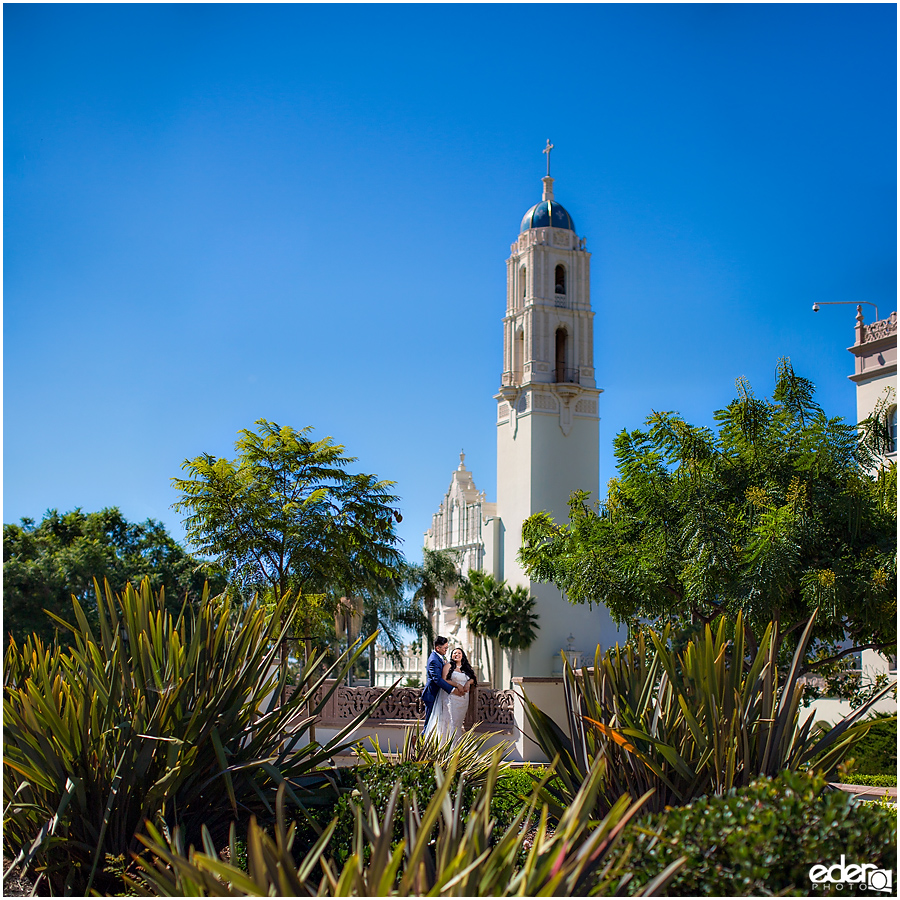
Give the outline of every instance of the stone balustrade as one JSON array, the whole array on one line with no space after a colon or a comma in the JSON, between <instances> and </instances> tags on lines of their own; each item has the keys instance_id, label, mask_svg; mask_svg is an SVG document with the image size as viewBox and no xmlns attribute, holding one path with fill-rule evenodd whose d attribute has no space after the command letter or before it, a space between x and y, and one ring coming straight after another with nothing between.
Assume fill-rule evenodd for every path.
<instances>
[{"instance_id":1,"label":"stone balustrade","mask_svg":"<svg viewBox=\"0 0 900 900\"><path fill-rule=\"evenodd\" d=\"M318 723L324 726L338 725L354 718L372 706L389 689L380 687L350 687L339 685L326 704ZM512 729L514 722L514 692L507 690L495 690L487 683L478 685L476 697L477 707L477 726L500 730ZM390 724L407 724L424 718L425 706L421 699L421 688L395 687L380 707L369 717L368 722ZM333 681L326 681L321 690L323 694L331 688Z\"/></svg>"}]
</instances>

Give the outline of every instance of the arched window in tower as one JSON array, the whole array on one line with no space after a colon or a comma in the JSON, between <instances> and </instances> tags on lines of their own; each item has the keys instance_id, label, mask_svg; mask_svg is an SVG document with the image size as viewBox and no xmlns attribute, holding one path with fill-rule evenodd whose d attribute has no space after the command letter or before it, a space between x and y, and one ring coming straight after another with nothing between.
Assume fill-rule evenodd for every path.
<instances>
[{"instance_id":1,"label":"arched window in tower","mask_svg":"<svg viewBox=\"0 0 900 900\"><path fill-rule=\"evenodd\" d=\"M897 451L897 407L895 404L890 411L888 417L889 437L888 454L895 454Z\"/></svg>"},{"instance_id":2,"label":"arched window in tower","mask_svg":"<svg viewBox=\"0 0 900 900\"><path fill-rule=\"evenodd\" d=\"M555 366L556 382L560 383L566 381L566 363L567 333L565 328L560 327L556 329L555 338Z\"/></svg>"},{"instance_id":3,"label":"arched window in tower","mask_svg":"<svg viewBox=\"0 0 900 900\"><path fill-rule=\"evenodd\" d=\"M514 355L513 362L514 378L515 384L522 384L524 377L524 331L520 328L515 332L513 349Z\"/></svg>"},{"instance_id":4,"label":"arched window in tower","mask_svg":"<svg viewBox=\"0 0 900 900\"><path fill-rule=\"evenodd\" d=\"M558 264L555 269L555 293L565 295L566 293L566 275L565 268L562 264Z\"/></svg>"},{"instance_id":5,"label":"arched window in tower","mask_svg":"<svg viewBox=\"0 0 900 900\"><path fill-rule=\"evenodd\" d=\"M527 295L527 269L523 266L520 270L520 283L521 289L520 293L522 300L522 305L524 305L524 302Z\"/></svg>"}]
</instances>

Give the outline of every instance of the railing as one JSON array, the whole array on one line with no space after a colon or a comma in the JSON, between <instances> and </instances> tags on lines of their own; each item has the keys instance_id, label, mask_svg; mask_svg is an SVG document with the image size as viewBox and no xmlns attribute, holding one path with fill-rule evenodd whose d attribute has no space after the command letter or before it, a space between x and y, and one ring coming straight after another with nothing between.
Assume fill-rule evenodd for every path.
<instances>
[{"instance_id":1,"label":"railing","mask_svg":"<svg viewBox=\"0 0 900 900\"><path fill-rule=\"evenodd\" d=\"M371 707L388 689L379 687L349 687L340 685L327 703L319 722L323 725L338 724L350 720ZM421 699L421 688L397 687L367 721L371 722L405 724L424 719L425 707ZM514 721L514 690L493 690L489 684L479 684L476 696L476 724L506 728L512 726ZM328 690L333 682L326 682L323 692Z\"/></svg>"}]
</instances>

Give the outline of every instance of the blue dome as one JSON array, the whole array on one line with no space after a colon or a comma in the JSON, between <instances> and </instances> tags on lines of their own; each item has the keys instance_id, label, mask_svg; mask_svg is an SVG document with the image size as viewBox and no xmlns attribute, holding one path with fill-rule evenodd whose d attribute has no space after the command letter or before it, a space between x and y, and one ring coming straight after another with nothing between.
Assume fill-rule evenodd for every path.
<instances>
[{"instance_id":1,"label":"blue dome","mask_svg":"<svg viewBox=\"0 0 900 900\"><path fill-rule=\"evenodd\" d=\"M571 217L561 204L555 201L549 201L545 200L535 205L525 214L520 227L520 233L531 228L552 227L575 231L574 223Z\"/></svg>"}]
</instances>

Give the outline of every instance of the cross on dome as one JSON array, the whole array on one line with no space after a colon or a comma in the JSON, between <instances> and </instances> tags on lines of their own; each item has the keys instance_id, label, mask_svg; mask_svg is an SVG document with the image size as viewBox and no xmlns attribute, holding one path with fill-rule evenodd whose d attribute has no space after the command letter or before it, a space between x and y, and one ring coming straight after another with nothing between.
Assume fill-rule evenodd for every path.
<instances>
[{"instance_id":1,"label":"cross on dome","mask_svg":"<svg viewBox=\"0 0 900 900\"><path fill-rule=\"evenodd\" d=\"M547 155L547 176L550 176L550 153L554 147L549 138L547 140L546 146L542 152Z\"/></svg>"}]
</instances>

